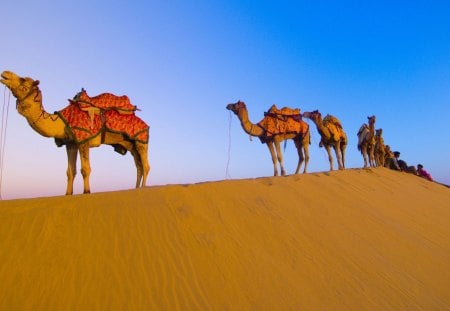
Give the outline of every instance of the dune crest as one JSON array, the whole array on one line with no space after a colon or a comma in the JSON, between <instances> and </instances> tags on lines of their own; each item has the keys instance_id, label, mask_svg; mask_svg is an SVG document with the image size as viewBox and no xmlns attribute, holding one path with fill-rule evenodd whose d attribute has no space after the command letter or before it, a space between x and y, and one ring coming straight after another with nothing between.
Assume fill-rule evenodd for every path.
<instances>
[{"instance_id":1,"label":"dune crest","mask_svg":"<svg viewBox=\"0 0 450 311\"><path fill-rule=\"evenodd\" d=\"M371 169L358 169L301 175L149 187L132 190L84 195L4 201L0 201L0 310L28 309L129 310L437 310L450 309L450 192L448 188L418 177L381 168Z\"/></svg>"}]
</instances>

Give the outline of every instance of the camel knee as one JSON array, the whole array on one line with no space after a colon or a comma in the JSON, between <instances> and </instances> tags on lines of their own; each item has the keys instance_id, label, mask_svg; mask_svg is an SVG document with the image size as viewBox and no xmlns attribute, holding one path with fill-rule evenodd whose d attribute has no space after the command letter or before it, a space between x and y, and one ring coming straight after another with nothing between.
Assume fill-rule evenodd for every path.
<instances>
[{"instance_id":1,"label":"camel knee","mask_svg":"<svg viewBox=\"0 0 450 311\"><path fill-rule=\"evenodd\" d=\"M84 178L89 177L91 172L91 168L89 167L85 167L81 169L81 173L83 177Z\"/></svg>"},{"instance_id":2,"label":"camel knee","mask_svg":"<svg viewBox=\"0 0 450 311\"><path fill-rule=\"evenodd\" d=\"M67 177L69 181L74 179L76 175L76 171L73 171L75 170L69 168L66 172Z\"/></svg>"}]
</instances>

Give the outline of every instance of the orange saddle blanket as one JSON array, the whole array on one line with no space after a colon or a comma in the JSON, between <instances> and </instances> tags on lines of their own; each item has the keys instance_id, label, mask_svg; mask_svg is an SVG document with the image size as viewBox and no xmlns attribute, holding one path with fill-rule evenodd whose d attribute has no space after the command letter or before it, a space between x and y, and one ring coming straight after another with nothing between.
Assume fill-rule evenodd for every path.
<instances>
[{"instance_id":1,"label":"orange saddle blanket","mask_svg":"<svg viewBox=\"0 0 450 311\"><path fill-rule=\"evenodd\" d=\"M292 133L305 134L308 130L308 125L302 120L301 116L300 109L297 108L295 109L287 107L280 109L277 108L276 105L272 105L268 111L264 113L264 117L258 124L263 128L264 128L268 137L278 134L283 134Z\"/></svg>"}]
</instances>

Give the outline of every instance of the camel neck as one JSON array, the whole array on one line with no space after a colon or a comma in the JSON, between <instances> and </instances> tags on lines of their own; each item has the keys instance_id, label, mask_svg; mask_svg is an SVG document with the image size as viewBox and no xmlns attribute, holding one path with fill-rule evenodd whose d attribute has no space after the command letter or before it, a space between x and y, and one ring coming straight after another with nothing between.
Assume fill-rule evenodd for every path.
<instances>
[{"instance_id":1,"label":"camel neck","mask_svg":"<svg viewBox=\"0 0 450 311\"><path fill-rule=\"evenodd\" d=\"M64 130L65 126L63 121L55 114L50 114L45 111L42 105L42 97L39 89L35 94L30 96L26 96L23 100L17 100L17 109L19 113L26 118L29 124L33 129L44 137L65 138L66 135Z\"/></svg>"},{"instance_id":2,"label":"camel neck","mask_svg":"<svg viewBox=\"0 0 450 311\"><path fill-rule=\"evenodd\" d=\"M369 132L372 137L375 136L375 129L374 122L370 122L369 125Z\"/></svg>"},{"instance_id":3,"label":"camel neck","mask_svg":"<svg viewBox=\"0 0 450 311\"><path fill-rule=\"evenodd\" d=\"M312 120L315 124L320 135L324 137L326 139L331 137L330 133L327 127L324 126L323 121L321 118L315 118L317 119L312 119Z\"/></svg>"},{"instance_id":4,"label":"camel neck","mask_svg":"<svg viewBox=\"0 0 450 311\"><path fill-rule=\"evenodd\" d=\"M251 136L260 137L264 135L264 131L263 128L258 125L251 122L250 121L248 117L248 113L247 109L243 108L241 108L238 112L238 116L242 126L245 132Z\"/></svg>"}]
</instances>

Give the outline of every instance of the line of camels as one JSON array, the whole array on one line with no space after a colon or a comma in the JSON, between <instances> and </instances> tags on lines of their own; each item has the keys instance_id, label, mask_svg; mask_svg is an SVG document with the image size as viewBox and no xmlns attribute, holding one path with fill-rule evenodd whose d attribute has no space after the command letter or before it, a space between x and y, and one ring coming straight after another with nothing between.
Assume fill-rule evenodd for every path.
<instances>
[{"instance_id":1,"label":"line of camels","mask_svg":"<svg viewBox=\"0 0 450 311\"><path fill-rule=\"evenodd\" d=\"M289 139L293 140L297 150L299 158L297 167L295 174L299 173L300 167L304 161L303 173L306 173L309 160L310 133L308 124L300 119L297 121L302 123L309 130L299 133L293 132L289 133L283 132L275 134L273 133L268 134L266 130L259 124L252 123L249 119L246 105L242 100L238 102L226 105L226 109L232 111L240 120L243 130L248 134L255 137L259 137L263 143L267 144L271 155L274 169L274 176L278 176L278 164L281 170L281 175L285 175L283 159L280 143ZM299 115L311 120L314 123L321 138L319 146L325 148L327 152L331 172L334 168L333 163L333 157L331 149L334 149L339 169L345 169L345 154L348 141L347 136L340 121L332 115L328 115L323 118L319 110L308 112L304 112ZM364 168L369 167L385 166L392 154L389 146L384 144L384 140L382 136L382 129L375 130L375 124L376 118L375 115L368 117L368 123L363 123L357 134L358 138L358 149L362 154L364 161Z\"/></svg>"},{"instance_id":2,"label":"line of camels","mask_svg":"<svg viewBox=\"0 0 450 311\"><path fill-rule=\"evenodd\" d=\"M124 134L105 130L100 134L82 142L77 141L69 132L66 124L57 113L52 114L44 111L41 92L38 86L40 81L27 77L21 77L10 71L3 71L0 82L8 88L16 99L16 107L19 113L26 118L29 124L36 132L45 137L54 138L58 145L65 145L68 159L66 196L73 194L73 184L76 173L77 156L80 155L81 171L83 178L83 193L90 193L89 177L91 172L89 157L89 149L103 144L112 145L115 150L119 149L122 153L129 151L133 156L137 171L136 188L145 186L150 169L148 158L148 144L131 138ZM296 126L300 131L275 133L269 131L259 124L254 124L249 120L247 107L244 102L240 101L233 104L229 104L225 107L237 115L245 132L251 136L258 137L268 146L273 164L274 176L278 176L278 164L282 175L286 175L280 143L286 140L292 139L298 152L298 162L295 174L298 174L303 163L304 165L303 173L306 173L309 160L310 133L308 124L301 119L304 117L310 119L316 126L321 137L320 146L325 148L328 154L330 170L334 169L331 147L335 152L339 169L345 169L345 153L348 142L347 137L339 120L331 115L322 118L321 113L317 110L289 117L295 118ZM364 167L384 166L386 158L392 155L388 147L384 145L381 129L375 130L375 116L370 116L367 124L363 124L358 132L358 147L364 159ZM280 115L275 117L285 121L286 116Z\"/></svg>"}]
</instances>

